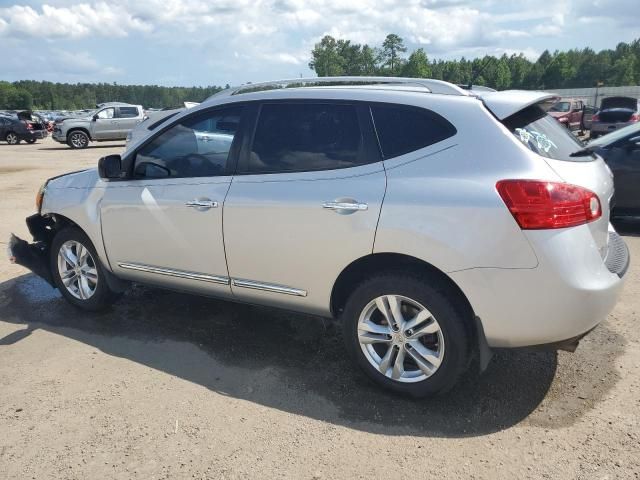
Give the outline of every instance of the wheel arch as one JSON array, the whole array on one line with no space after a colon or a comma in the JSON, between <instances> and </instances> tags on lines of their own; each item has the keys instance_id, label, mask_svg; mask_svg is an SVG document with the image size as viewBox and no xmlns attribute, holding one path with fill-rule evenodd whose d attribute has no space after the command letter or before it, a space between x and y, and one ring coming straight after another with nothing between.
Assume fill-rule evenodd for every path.
<instances>
[{"instance_id":1,"label":"wheel arch","mask_svg":"<svg viewBox=\"0 0 640 480\"><path fill-rule=\"evenodd\" d=\"M93 142L90 132L86 127L77 126L75 127L70 127L68 131L67 132L67 138L75 131L81 131L86 134L89 140Z\"/></svg>"},{"instance_id":2,"label":"wheel arch","mask_svg":"<svg viewBox=\"0 0 640 480\"><path fill-rule=\"evenodd\" d=\"M464 316L467 320L466 326L472 335L474 348L480 355L480 368L485 369L490 357L481 321L475 314L472 306L467 297L457 284L444 272L435 266L421 259L404 254L385 252L383 253L373 253L359 258L344 268L335 281L331 292L330 307L331 312L334 317L339 317L346 303L350 293L356 285L373 275L383 272L390 272L399 271L403 273L412 272L421 276L427 276L448 289L457 300L457 306L461 308Z\"/></svg>"}]
</instances>

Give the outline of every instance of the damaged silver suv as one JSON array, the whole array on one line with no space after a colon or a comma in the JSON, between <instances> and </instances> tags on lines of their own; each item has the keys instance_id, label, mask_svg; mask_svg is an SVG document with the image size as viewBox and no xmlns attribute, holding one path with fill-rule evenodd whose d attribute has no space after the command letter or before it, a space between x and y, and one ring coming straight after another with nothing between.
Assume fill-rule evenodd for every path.
<instances>
[{"instance_id":1,"label":"damaged silver suv","mask_svg":"<svg viewBox=\"0 0 640 480\"><path fill-rule=\"evenodd\" d=\"M348 77L275 82L226 90L196 107L173 116L131 144L123 156L113 155L101 158L97 168L49 179L38 194L38 213L26 219L35 244L12 238L11 256L48 280L73 305L90 311L106 308L133 282L338 318L343 322L346 346L357 364L379 385L409 395L424 396L450 389L475 356L484 369L494 347L548 346L573 350L579 339L603 320L615 304L630 259L626 245L609 223L609 203L613 193L612 175L604 163L546 113L558 98L541 92L465 90L438 80Z\"/></svg>"}]
</instances>

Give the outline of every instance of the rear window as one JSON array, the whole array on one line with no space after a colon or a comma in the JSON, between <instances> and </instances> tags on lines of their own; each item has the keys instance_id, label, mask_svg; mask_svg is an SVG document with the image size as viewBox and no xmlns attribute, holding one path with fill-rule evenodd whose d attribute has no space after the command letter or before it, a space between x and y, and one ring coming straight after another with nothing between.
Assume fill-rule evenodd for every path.
<instances>
[{"instance_id":1,"label":"rear window","mask_svg":"<svg viewBox=\"0 0 640 480\"><path fill-rule=\"evenodd\" d=\"M371 109L377 134L379 139L382 152L385 159L391 158L415 151L441 141L456 134L456 129L450 122L434 112L422 108L396 105L372 105Z\"/></svg>"},{"instance_id":2,"label":"rear window","mask_svg":"<svg viewBox=\"0 0 640 480\"><path fill-rule=\"evenodd\" d=\"M560 123L538 106L534 105L524 109L505 119L503 123L516 137L520 141L532 151L546 158L567 161L591 161L595 158L589 155L574 157L569 156L573 153L584 148L583 144Z\"/></svg>"}]
</instances>

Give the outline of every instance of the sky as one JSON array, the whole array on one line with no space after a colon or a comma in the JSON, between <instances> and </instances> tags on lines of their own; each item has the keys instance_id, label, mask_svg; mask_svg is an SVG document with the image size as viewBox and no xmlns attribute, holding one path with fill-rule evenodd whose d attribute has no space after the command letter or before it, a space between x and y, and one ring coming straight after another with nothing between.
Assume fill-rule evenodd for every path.
<instances>
[{"instance_id":1,"label":"sky","mask_svg":"<svg viewBox=\"0 0 640 480\"><path fill-rule=\"evenodd\" d=\"M638 0L323 0L47 0L0 0L0 44L3 52L0 64L0 80L32 79L65 82L116 82L120 84L154 84L172 86L232 85L277 79L314 76L308 67L311 48L326 34L377 47L389 32L400 35L409 49L424 48L430 58L446 59L520 53L534 60L542 51L589 47L598 50L640 37L640 27L637 22Z\"/></svg>"}]
</instances>

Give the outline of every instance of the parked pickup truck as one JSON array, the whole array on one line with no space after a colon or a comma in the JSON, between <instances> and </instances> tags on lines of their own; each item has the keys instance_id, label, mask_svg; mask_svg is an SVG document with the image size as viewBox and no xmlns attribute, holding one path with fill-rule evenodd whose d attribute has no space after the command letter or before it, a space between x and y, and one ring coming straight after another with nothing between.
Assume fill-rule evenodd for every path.
<instances>
[{"instance_id":1,"label":"parked pickup truck","mask_svg":"<svg viewBox=\"0 0 640 480\"><path fill-rule=\"evenodd\" d=\"M85 116L76 118L64 118L57 121L51 138L60 143L65 143L74 149L86 148L90 141L100 141L125 140L129 132L144 119L144 112L142 106L123 103L106 103Z\"/></svg>"},{"instance_id":2,"label":"parked pickup truck","mask_svg":"<svg viewBox=\"0 0 640 480\"><path fill-rule=\"evenodd\" d=\"M581 100L570 98L559 100L548 112L548 113L555 118L569 130L574 131L582 131L590 127L584 123L583 120L585 106Z\"/></svg>"}]
</instances>

